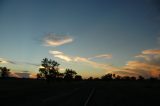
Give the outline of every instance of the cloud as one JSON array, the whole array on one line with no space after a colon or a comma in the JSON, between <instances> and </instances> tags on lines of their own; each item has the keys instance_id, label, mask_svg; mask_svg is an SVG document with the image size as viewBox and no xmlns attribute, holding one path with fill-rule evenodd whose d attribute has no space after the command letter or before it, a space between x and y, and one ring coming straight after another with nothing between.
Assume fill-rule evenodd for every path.
<instances>
[{"instance_id":1,"label":"cloud","mask_svg":"<svg viewBox=\"0 0 160 106\"><path fill-rule=\"evenodd\" d=\"M93 67L105 70L105 71L110 72L119 70L120 69L109 64L105 64L92 61L86 58L80 57L75 57L74 61L79 62L87 63L88 64L92 66Z\"/></svg>"},{"instance_id":2,"label":"cloud","mask_svg":"<svg viewBox=\"0 0 160 106\"><path fill-rule=\"evenodd\" d=\"M146 63L154 65L160 65L160 50L158 49L151 49L147 50L142 51L142 53L141 54L136 56L136 57L142 59L139 61Z\"/></svg>"},{"instance_id":3,"label":"cloud","mask_svg":"<svg viewBox=\"0 0 160 106\"><path fill-rule=\"evenodd\" d=\"M62 52L58 51L51 51L50 49L49 53L53 55L53 56L61 59L68 62L71 61L72 61L72 57L66 55Z\"/></svg>"},{"instance_id":4,"label":"cloud","mask_svg":"<svg viewBox=\"0 0 160 106\"><path fill-rule=\"evenodd\" d=\"M160 50L158 49L147 49L149 50L145 50L141 52L142 53L136 56L135 57L139 60L133 61L131 61L127 62L127 63L123 68L124 71L134 72L138 75L142 75L146 77L159 77L160 73Z\"/></svg>"},{"instance_id":5,"label":"cloud","mask_svg":"<svg viewBox=\"0 0 160 106\"><path fill-rule=\"evenodd\" d=\"M160 50L158 49L148 49L150 50L146 50L142 51L142 54L149 54L154 55L159 54L160 56Z\"/></svg>"},{"instance_id":6,"label":"cloud","mask_svg":"<svg viewBox=\"0 0 160 106\"><path fill-rule=\"evenodd\" d=\"M64 54L62 52L58 51L49 51L50 54L57 55Z\"/></svg>"},{"instance_id":7,"label":"cloud","mask_svg":"<svg viewBox=\"0 0 160 106\"><path fill-rule=\"evenodd\" d=\"M9 75L11 77L22 78L20 76L13 72L10 72Z\"/></svg>"},{"instance_id":8,"label":"cloud","mask_svg":"<svg viewBox=\"0 0 160 106\"><path fill-rule=\"evenodd\" d=\"M133 72L137 74L137 75L141 75L145 77L159 77L160 71L160 66L154 65L148 63L136 61L132 61L128 62L128 63L124 68L124 70L128 70L129 72Z\"/></svg>"},{"instance_id":9,"label":"cloud","mask_svg":"<svg viewBox=\"0 0 160 106\"><path fill-rule=\"evenodd\" d=\"M30 73L29 78L30 78L34 79L37 78L37 74L34 74Z\"/></svg>"},{"instance_id":10,"label":"cloud","mask_svg":"<svg viewBox=\"0 0 160 106\"><path fill-rule=\"evenodd\" d=\"M112 56L111 54L103 54L95 56L88 58L88 59L101 58L109 59L113 57Z\"/></svg>"},{"instance_id":11,"label":"cloud","mask_svg":"<svg viewBox=\"0 0 160 106\"><path fill-rule=\"evenodd\" d=\"M119 70L121 71L117 71L111 72L111 73L122 76L138 76L140 75L134 72L132 72L125 70Z\"/></svg>"},{"instance_id":12,"label":"cloud","mask_svg":"<svg viewBox=\"0 0 160 106\"><path fill-rule=\"evenodd\" d=\"M16 64L16 62L15 62L1 58L0 59L0 63L3 64L8 64L8 63L12 64Z\"/></svg>"},{"instance_id":13,"label":"cloud","mask_svg":"<svg viewBox=\"0 0 160 106\"><path fill-rule=\"evenodd\" d=\"M18 78L29 78L30 74L31 73L25 72L20 72L18 73L13 73L18 76L20 77Z\"/></svg>"},{"instance_id":14,"label":"cloud","mask_svg":"<svg viewBox=\"0 0 160 106\"><path fill-rule=\"evenodd\" d=\"M69 62L79 62L88 64L93 67L101 69L104 69L110 71L112 70L113 71L117 70L117 68L112 66L108 64L98 63L91 60L90 59L78 56L69 56L63 53L64 52L56 51L49 51L49 53L53 55L53 56L66 61ZM100 55L102 56L98 55L100 56L98 57L102 57L105 55Z\"/></svg>"},{"instance_id":15,"label":"cloud","mask_svg":"<svg viewBox=\"0 0 160 106\"><path fill-rule=\"evenodd\" d=\"M47 46L58 46L63 45L67 43L69 43L73 41L73 38L69 36L64 35L60 35L49 33L51 34L46 35L43 40L44 41L44 45Z\"/></svg>"},{"instance_id":16,"label":"cloud","mask_svg":"<svg viewBox=\"0 0 160 106\"><path fill-rule=\"evenodd\" d=\"M35 66L40 66L40 64L38 64L27 62L22 62L22 64L25 64Z\"/></svg>"},{"instance_id":17,"label":"cloud","mask_svg":"<svg viewBox=\"0 0 160 106\"><path fill-rule=\"evenodd\" d=\"M67 61L68 62L73 60L70 58L70 57L63 54L59 55L55 55L53 56L61 59Z\"/></svg>"},{"instance_id":18,"label":"cloud","mask_svg":"<svg viewBox=\"0 0 160 106\"><path fill-rule=\"evenodd\" d=\"M8 64L21 65L23 64L28 65L36 66L40 66L40 64L33 63L29 62L15 61L8 60L6 59L0 58L0 64Z\"/></svg>"},{"instance_id":19,"label":"cloud","mask_svg":"<svg viewBox=\"0 0 160 106\"><path fill-rule=\"evenodd\" d=\"M22 78L37 78L37 74L31 73L28 72L30 71L25 71L23 72L17 72L19 73L14 72L10 72L9 76L11 77Z\"/></svg>"}]
</instances>

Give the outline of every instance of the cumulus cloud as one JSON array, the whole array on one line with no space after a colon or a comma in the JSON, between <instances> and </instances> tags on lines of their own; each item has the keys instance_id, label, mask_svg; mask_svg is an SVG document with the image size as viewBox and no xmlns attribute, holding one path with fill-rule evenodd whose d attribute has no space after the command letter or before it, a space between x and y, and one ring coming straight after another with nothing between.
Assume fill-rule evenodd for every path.
<instances>
[{"instance_id":1,"label":"cumulus cloud","mask_svg":"<svg viewBox=\"0 0 160 106\"><path fill-rule=\"evenodd\" d=\"M141 58L141 61L145 63L156 65L160 65L160 50L158 49L151 49L147 50L142 51L142 53L141 54L136 56L137 58Z\"/></svg>"},{"instance_id":2,"label":"cumulus cloud","mask_svg":"<svg viewBox=\"0 0 160 106\"><path fill-rule=\"evenodd\" d=\"M135 61L131 61L127 62L127 63L123 68L123 70L128 70L126 71L134 72L138 75L142 75L146 77L159 77L160 73L160 50L158 49L147 49L149 50L145 50L141 52L142 53L134 57L138 58L139 59Z\"/></svg>"},{"instance_id":3,"label":"cumulus cloud","mask_svg":"<svg viewBox=\"0 0 160 106\"><path fill-rule=\"evenodd\" d=\"M67 43L69 43L73 41L73 38L69 36L64 35L60 35L49 33L51 34L46 35L43 40L44 41L44 45L47 46L58 46L63 45Z\"/></svg>"},{"instance_id":4,"label":"cumulus cloud","mask_svg":"<svg viewBox=\"0 0 160 106\"><path fill-rule=\"evenodd\" d=\"M109 59L113 57L112 56L111 54L100 54L102 55L98 55L88 58L88 59L101 58Z\"/></svg>"}]
</instances>

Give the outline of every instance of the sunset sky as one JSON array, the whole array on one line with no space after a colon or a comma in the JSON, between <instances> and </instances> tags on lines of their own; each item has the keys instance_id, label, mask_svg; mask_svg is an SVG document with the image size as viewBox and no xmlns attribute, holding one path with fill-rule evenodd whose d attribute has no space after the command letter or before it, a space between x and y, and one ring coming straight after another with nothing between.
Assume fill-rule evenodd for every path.
<instances>
[{"instance_id":1,"label":"sunset sky","mask_svg":"<svg viewBox=\"0 0 160 106\"><path fill-rule=\"evenodd\" d=\"M88 76L98 77L110 72L122 75L142 75L146 77L154 76L155 77L159 76L160 72L160 0L0 0L0 66L5 66L12 70L12 74L21 73L29 73L33 74L37 73L43 58L47 58L55 60L60 64L60 71L63 72L67 68L71 68L84 77L90 77Z\"/></svg>"}]
</instances>

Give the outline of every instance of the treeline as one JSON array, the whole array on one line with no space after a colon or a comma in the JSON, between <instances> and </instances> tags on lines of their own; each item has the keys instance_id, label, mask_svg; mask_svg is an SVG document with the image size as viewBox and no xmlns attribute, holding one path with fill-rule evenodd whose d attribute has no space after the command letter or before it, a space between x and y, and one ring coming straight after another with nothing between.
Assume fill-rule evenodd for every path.
<instances>
[{"instance_id":1,"label":"treeline","mask_svg":"<svg viewBox=\"0 0 160 106\"><path fill-rule=\"evenodd\" d=\"M41 61L41 68L39 68L39 73L37 73L37 79L40 79L48 81L61 80L72 81L74 80L79 81L83 80L96 81L94 80L99 81L97 80L105 81L109 81L113 80L117 81L122 80L132 81L141 80L139 81L146 80L158 80L160 79L153 77L149 77L151 78L146 79L142 76L134 77L136 76L122 76L110 73L104 75L99 78L96 78L90 77L87 79L82 79L82 76L77 74L77 72L75 70L67 68L64 73L59 72L59 65L61 65L57 62L51 59L45 58ZM0 75L2 79L9 78L10 78L10 69L8 69L5 67L0 67Z\"/></svg>"}]
</instances>

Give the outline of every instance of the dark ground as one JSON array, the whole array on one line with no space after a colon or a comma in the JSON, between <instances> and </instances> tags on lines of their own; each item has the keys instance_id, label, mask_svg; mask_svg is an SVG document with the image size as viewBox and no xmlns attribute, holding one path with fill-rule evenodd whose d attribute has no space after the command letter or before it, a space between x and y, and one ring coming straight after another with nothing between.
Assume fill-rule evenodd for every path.
<instances>
[{"instance_id":1,"label":"dark ground","mask_svg":"<svg viewBox=\"0 0 160 106\"><path fill-rule=\"evenodd\" d=\"M23 79L19 80L13 79L0 79L0 106L155 106L160 105L160 81L92 81L70 82L63 82L65 81L58 82L46 83L45 81L39 80L31 80Z\"/></svg>"}]
</instances>

